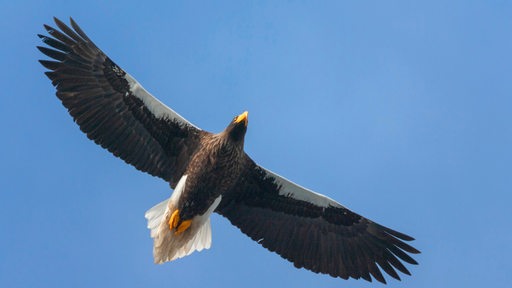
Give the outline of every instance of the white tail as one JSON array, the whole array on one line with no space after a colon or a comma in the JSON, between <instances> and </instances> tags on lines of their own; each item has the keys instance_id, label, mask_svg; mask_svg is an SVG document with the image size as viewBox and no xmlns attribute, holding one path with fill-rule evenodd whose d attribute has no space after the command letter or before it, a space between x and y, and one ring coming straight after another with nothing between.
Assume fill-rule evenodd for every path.
<instances>
[{"instance_id":1,"label":"white tail","mask_svg":"<svg viewBox=\"0 0 512 288\"><path fill-rule=\"evenodd\" d=\"M150 234L154 241L153 253L154 257L154 262L158 264L184 257L195 251L200 251L211 247L211 234L210 215L220 202L222 196L219 196L205 213L194 217L191 226L185 231L177 235L170 229L168 224L171 214L175 209L183 191L184 192L187 175L183 175L170 198L154 206L145 213L145 217L148 221L148 227L151 231Z\"/></svg>"}]
</instances>

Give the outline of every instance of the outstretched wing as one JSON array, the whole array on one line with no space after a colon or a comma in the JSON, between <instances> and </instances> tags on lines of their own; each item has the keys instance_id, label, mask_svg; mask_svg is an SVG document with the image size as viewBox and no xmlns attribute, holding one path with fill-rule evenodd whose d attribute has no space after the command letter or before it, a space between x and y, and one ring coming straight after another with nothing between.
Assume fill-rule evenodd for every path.
<instances>
[{"instance_id":1,"label":"outstretched wing","mask_svg":"<svg viewBox=\"0 0 512 288\"><path fill-rule=\"evenodd\" d=\"M277 253L294 264L298 268L303 267L314 272L328 274L334 277L362 279L371 281L371 275L378 281L386 283L378 266L393 278L400 279L396 270L409 275L410 273L400 260L413 264L418 263L405 252L416 254L420 252L404 242L414 240L413 238L373 222L353 212L331 199L299 186L274 173L259 166L246 156L247 163L235 189L224 196L216 211L227 218L244 233L267 249Z\"/></svg>"},{"instance_id":2,"label":"outstretched wing","mask_svg":"<svg viewBox=\"0 0 512 288\"><path fill-rule=\"evenodd\" d=\"M56 94L80 128L89 138L138 169L166 180L174 187L181 176L191 155L197 147L201 133L207 133L200 130L150 94L132 77L118 66L97 47L74 21L70 19L72 29L56 18L53 18L60 31L47 25L43 26L51 36L38 35L44 43L52 48L37 47L42 52L56 61L40 60L41 64L49 70L46 74L50 79L57 90Z\"/></svg>"}]
</instances>

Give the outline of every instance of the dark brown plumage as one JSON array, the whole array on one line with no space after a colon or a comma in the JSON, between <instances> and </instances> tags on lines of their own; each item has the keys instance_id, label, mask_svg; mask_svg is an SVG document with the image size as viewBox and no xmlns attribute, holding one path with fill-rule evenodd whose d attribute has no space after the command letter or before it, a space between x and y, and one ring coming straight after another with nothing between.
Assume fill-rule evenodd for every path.
<instances>
[{"instance_id":1,"label":"dark brown plumage","mask_svg":"<svg viewBox=\"0 0 512 288\"><path fill-rule=\"evenodd\" d=\"M414 238L373 222L353 212L331 199L299 186L258 165L243 151L244 139L247 128L247 112L235 117L223 132L214 134L199 129L149 94L137 81L118 66L95 45L71 18L71 28L55 18L60 31L45 25L50 37L38 35L50 48L38 47L40 51L54 60L39 60L49 70L46 74L57 89L57 95L81 129L89 138L138 169L169 182L174 191L170 199L158 204L146 213L154 242L155 262L160 263L183 257L195 251L210 247L211 239L209 213L216 212L226 217L243 232L269 250L277 253L299 268L303 267L314 272L328 274L334 277L385 281L380 269L396 279L400 279L397 271L411 275L402 262L418 264L410 255L420 252L406 243Z\"/></svg>"}]
</instances>

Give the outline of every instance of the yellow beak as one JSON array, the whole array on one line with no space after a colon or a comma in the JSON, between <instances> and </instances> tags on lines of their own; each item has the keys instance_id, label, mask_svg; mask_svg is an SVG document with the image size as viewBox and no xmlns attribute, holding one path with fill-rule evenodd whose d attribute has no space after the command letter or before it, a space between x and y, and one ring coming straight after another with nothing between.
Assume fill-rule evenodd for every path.
<instances>
[{"instance_id":1,"label":"yellow beak","mask_svg":"<svg viewBox=\"0 0 512 288\"><path fill-rule=\"evenodd\" d=\"M240 122L244 121L244 125L247 126L248 124L248 111L246 111L241 114L237 116L234 122L236 123L240 123Z\"/></svg>"}]
</instances>

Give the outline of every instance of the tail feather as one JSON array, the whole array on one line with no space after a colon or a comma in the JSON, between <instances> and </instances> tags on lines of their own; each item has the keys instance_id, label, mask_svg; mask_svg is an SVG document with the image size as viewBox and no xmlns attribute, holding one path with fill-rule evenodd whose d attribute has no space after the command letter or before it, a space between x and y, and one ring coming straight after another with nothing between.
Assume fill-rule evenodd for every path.
<instances>
[{"instance_id":1,"label":"tail feather","mask_svg":"<svg viewBox=\"0 0 512 288\"><path fill-rule=\"evenodd\" d=\"M205 213L194 217L191 226L185 231L177 235L170 229L168 224L171 214L175 210L182 191L185 189L186 174L180 180L170 198L154 206L145 213L145 217L147 218L151 236L154 240L154 246L153 251L155 263L162 263L184 257L196 251L200 251L211 247L211 233L210 216L220 202L222 196L219 196Z\"/></svg>"},{"instance_id":2,"label":"tail feather","mask_svg":"<svg viewBox=\"0 0 512 288\"><path fill-rule=\"evenodd\" d=\"M147 226L149 230L150 228L151 237L154 238L157 234L158 228L166 211L167 205L170 199L166 199L153 207L150 209L145 213L145 217L148 221L148 225Z\"/></svg>"}]
</instances>

